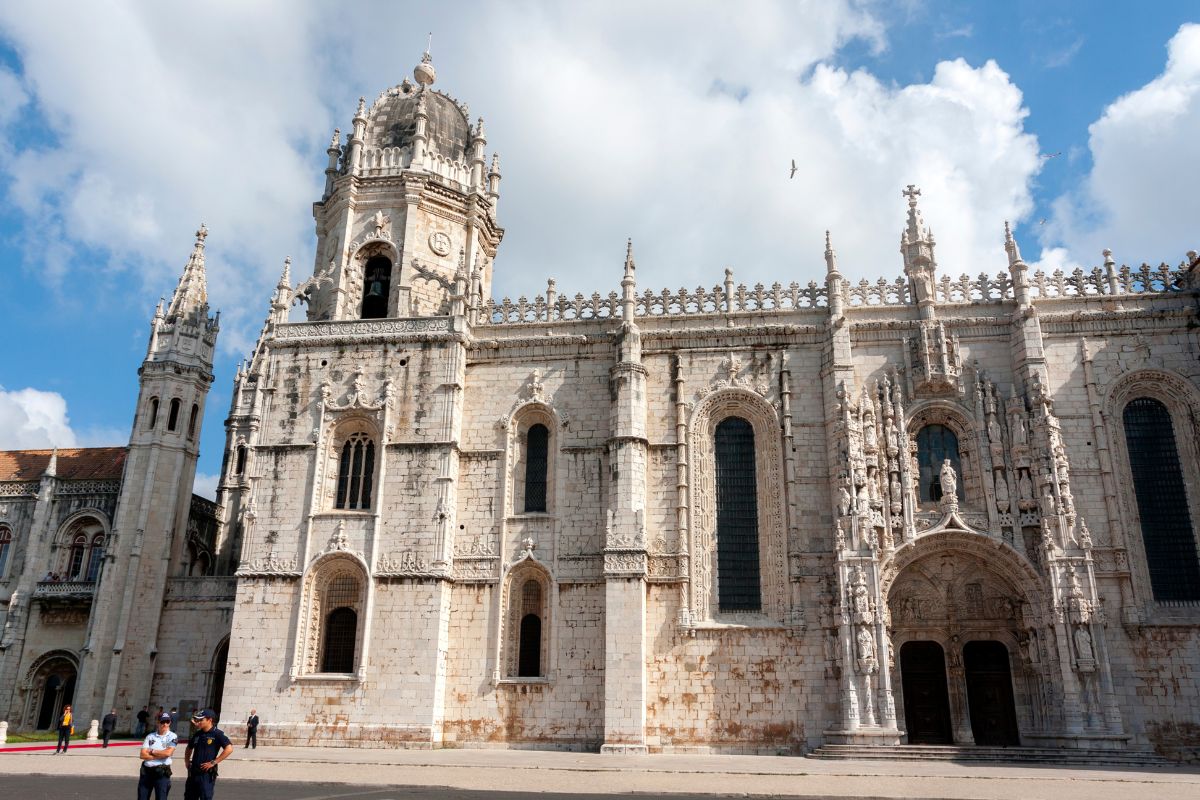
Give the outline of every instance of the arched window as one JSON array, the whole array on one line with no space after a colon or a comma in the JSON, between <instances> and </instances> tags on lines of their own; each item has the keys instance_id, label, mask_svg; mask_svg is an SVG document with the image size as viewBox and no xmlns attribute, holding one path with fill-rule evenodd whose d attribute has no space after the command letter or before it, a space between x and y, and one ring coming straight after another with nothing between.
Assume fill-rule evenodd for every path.
<instances>
[{"instance_id":1,"label":"arched window","mask_svg":"<svg viewBox=\"0 0 1200 800\"><path fill-rule=\"evenodd\" d=\"M247 449L245 445L239 445L236 450L235 471L235 475L240 476L244 475L247 455Z\"/></svg>"},{"instance_id":2,"label":"arched window","mask_svg":"<svg viewBox=\"0 0 1200 800\"><path fill-rule=\"evenodd\" d=\"M361 510L370 508L374 467L375 448L372 440L365 433L354 433L343 444L339 461L337 489L335 506L339 509Z\"/></svg>"},{"instance_id":3,"label":"arched window","mask_svg":"<svg viewBox=\"0 0 1200 800\"><path fill-rule=\"evenodd\" d=\"M322 606L325 612L323 628L320 671L326 673L351 673L355 671L358 624L357 607L360 595L359 581L352 575L342 574L331 579L325 591Z\"/></svg>"},{"instance_id":4,"label":"arched window","mask_svg":"<svg viewBox=\"0 0 1200 800\"><path fill-rule=\"evenodd\" d=\"M1122 414L1134 488L1141 524L1143 541L1153 594L1157 601L1185 601L1200 600L1200 575L1195 536L1189 511L1183 476L1170 412L1159 400L1142 396L1128 403Z\"/></svg>"},{"instance_id":5,"label":"arched window","mask_svg":"<svg viewBox=\"0 0 1200 800\"><path fill-rule=\"evenodd\" d=\"M948 459L958 478L956 485L958 500L964 500L964 484L959 453L959 444L956 434L949 427L939 424L929 424L920 429L916 438L918 453L919 483L920 502L939 502L942 495L940 475L944 460Z\"/></svg>"},{"instance_id":6,"label":"arched window","mask_svg":"<svg viewBox=\"0 0 1200 800\"><path fill-rule=\"evenodd\" d=\"M159 406L159 401L157 397L151 397L149 405L149 412L147 418L146 428L149 430L153 430L156 426Z\"/></svg>"},{"instance_id":7,"label":"arched window","mask_svg":"<svg viewBox=\"0 0 1200 800\"><path fill-rule=\"evenodd\" d=\"M535 580L531 579L524 582L522 589L522 611L519 634L518 677L537 677L541 675L541 585Z\"/></svg>"},{"instance_id":8,"label":"arched window","mask_svg":"<svg viewBox=\"0 0 1200 800\"><path fill-rule=\"evenodd\" d=\"M524 512L545 512L547 508L547 487L549 430L545 425L535 424L527 430L526 437L524 499Z\"/></svg>"},{"instance_id":9,"label":"arched window","mask_svg":"<svg viewBox=\"0 0 1200 800\"><path fill-rule=\"evenodd\" d=\"M187 435L189 439L193 439L195 437L198 412L198 404L193 404L190 415Z\"/></svg>"},{"instance_id":10,"label":"arched window","mask_svg":"<svg viewBox=\"0 0 1200 800\"><path fill-rule=\"evenodd\" d=\"M87 537L81 533L74 536L70 547L67 573L67 578L71 580L80 580L83 576L83 569L87 547Z\"/></svg>"},{"instance_id":11,"label":"arched window","mask_svg":"<svg viewBox=\"0 0 1200 800\"><path fill-rule=\"evenodd\" d=\"M9 553L12 548L12 530L6 525L0 525L0 578L4 577L9 557Z\"/></svg>"},{"instance_id":12,"label":"arched window","mask_svg":"<svg viewBox=\"0 0 1200 800\"><path fill-rule=\"evenodd\" d=\"M175 431L177 428L181 402L179 398L175 398L171 400L169 408L168 427L168 431Z\"/></svg>"},{"instance_id":13,"label":"arched window","mask_svg":"<svg viewBox=\"0 0 1200 800\"><path fill-rule=\"evenodd\" d=\"M387 317L392 266L391 260L383 256L373 256L367 260L364 269L363 297L361 315L361 319L383 318Z\"/></svg>"},{"instance_id":14,"label":"arched window","mask_svg":"<svg viewBox=\"0 0 1200 800\"><path fill-rule=\"evenodd\" d=\"M720 611L759 611L762 606L760 580L757 484L754 433L751 423L741 417L729 417L717 425L715 436L717 515L717 573L718 607Z\"/></svg>"},{"instance_id":15,"label":"arched window","mask_svg":"<svg viewBox=\"0 0 1200 800\"><path fill-rule=\"evenodd\" d=\"M104 557L105 543L105 537L103 533L98 533L93 536L91 541L87 564L87 568L84 580L92 582L97 580Z\"/></svg>"}]
</instances>

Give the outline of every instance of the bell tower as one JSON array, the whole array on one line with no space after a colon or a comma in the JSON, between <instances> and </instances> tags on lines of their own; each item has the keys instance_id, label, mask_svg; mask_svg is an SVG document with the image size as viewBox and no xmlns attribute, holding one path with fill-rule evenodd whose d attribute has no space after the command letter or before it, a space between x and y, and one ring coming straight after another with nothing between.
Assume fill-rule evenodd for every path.
<instances>
[{"instance_id":1,"label":"bell tower","mask_svg":"<svg viewBox=\"0 0 1200 800\"><path fill-rule=\"evenodd\" d=\"M202 225L196 234L194 247L166 311L160 302L153 315L146 357L138 371L140 388L128 449L128 454L101 581L96 592L91 622L80 665L80 685L75 699L80 719L109 708L135 709L148 702L158 644L159 624L169 562L176 544L186 530L206 396L213 380L213 358L219 326L219 315L209 316L204 251L208 230Z\"/></svg>"},{"instance_id":2,"label":"bell tower","mask_svg":"<svg viewBox=\"0 0 1200 800\"><path fill-rule=\"evenodd\" d=\"M487 141L482 118L470 123L468 106L433 88L437 73L427 51L409 79L381 93L370 106L361 97L347 138L336 129L329 145L324 194L313 206L317 237L314 286L309 296L309 321L368 319L445 315L451 313L455 276L461 270L467 280L468 297L490 296L493 260L503 232L496 219L500 178L498 155L493 154L489 166L485 157Z\"/></svg>"}]
</instances>

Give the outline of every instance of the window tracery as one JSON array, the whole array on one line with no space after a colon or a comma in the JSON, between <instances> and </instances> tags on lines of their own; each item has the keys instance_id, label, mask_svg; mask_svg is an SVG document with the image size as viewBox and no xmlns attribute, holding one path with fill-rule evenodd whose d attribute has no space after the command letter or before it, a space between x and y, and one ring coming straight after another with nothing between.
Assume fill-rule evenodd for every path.
<instances>
[{"instance_id":1,"label":"window tracery","mask_svg":"<svg viewBox=\"0 0 1200 800\"><path fill-rule=\"evenodd\" d=\"M310 571L306 584L300 660L300 672L306 675L351 674L357 671L363 647L364 630L363 625L367 575L360 562L351 556L337 555L318 562Z\"/></svg>"},{"instance_id":2,"label":"window tracery","mask_svg":"<svg viewBox=\"0 0 1200 800\"><path fill-rule=\"evenodd\" d=\"M509 426L510 506L512 514L554 514L557 464L557 431L560 426L552 408L536 402L525 404L516 411Z\"/></svg>"},{"instance_id":3,"label":"window tracery","mask_svg":"<svg viewBox=\"0 0 1200 800\"><path fill-rule=\"evenodd\" d=\"M365 432L357 432L347 437L341 446L338 466L337 485L335 504L336 509L357 510L371 509L374 472L375 468L375 443Z\"/></svg>"},{"instance_id":4,"label":"window tracery","mask_svg":"<svg viewBox=\"0 0 1200 800\"><path fill-rule=\"evenodd\" d=\"M502 640L502 677L506 679L521 679L544 678L548 676L549 632L549 609L550 579L548 573L534 561L530 560L516 566L508 575L505 596L504 630Z\"/></svg>"}]
</instances>

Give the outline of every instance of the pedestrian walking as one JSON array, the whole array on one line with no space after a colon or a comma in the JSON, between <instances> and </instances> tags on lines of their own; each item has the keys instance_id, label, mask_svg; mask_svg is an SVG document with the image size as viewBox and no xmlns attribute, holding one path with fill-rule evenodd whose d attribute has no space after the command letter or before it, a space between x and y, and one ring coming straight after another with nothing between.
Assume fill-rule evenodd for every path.
<instances>
[{"instance_id":1,"label":"pedestrian walking","mask_svg":"<svg viewBox=\"0 0 1200 800\"><path fill-rule=\"evenodd\" d=\"M184 800L213 800L213 793L218 775L218 765L232 754L234 747L224 732L215 727L215 714L212 710L207 709L194 713L192 721L195 728L189 738L185 752L185 762L188 771Z\"/></svg>"},{"instance_id":2,"label":"pedestrian walking","mask_svg":"<svg viewBox=\"0 0 1200 800\"><path fill-rule=\"evenodd\" d=\"M247 736L246 749L256 749L257 745L257 729L259 725L259 718L255 709L252 708L246 725L247 729Z\"/></svg>"},{"instance_id":3,"label":"pedestrian walking","mask_svg":"<svg viewBox=\"0 0 1200 800\"><path fill-rule=\"evenodd\" d=\"M55 754L60 752L65 753L69 746L70 738L73 733L73 717L72 708L69 704L64 707L58 722L58 745L57 743Z\"/></svg>"},{"instance_id":4,"label":"pedestrian walking","mask_svg":"<svg viewBox=\"0 0 1200 800\"><path fill-rule=\"evenodd\" d=\"M146 736L140 751L141 765L138 784L138 800L149 800L152 790L155 800L167 800L171 785L171 768L172 756L178 742L178 736L170 730L170 715L162 714L157 719L157 730Z\"/></svg>"},{"instance_id":5,"label":"pedestrian walking","mask_svg":"<svg viewBox=\"0 0 1200 800\"><path fill-rule=\"evenodd\" d=\"M115 730L117 723L117 719L116 709L112 708L108 714L104 716L101 726L102 739L103 743L102 747L106 749L109 745L109 740Z\"/></svg>"},{"instance_id":6,"label":"pedestrian walking","mask_svg":"<svg viewBox=\"0 0 1200 800\"><path fill-rule=\"evenodd\" d=\"M147 733L147 726L150 716L147 706L143 706L136 716L137 724L135 731L135 736L142 739Z\"/></svg>"},{"instance_id":7,"label":"pedestrian walking","mask_svg":"<svg viewBox=\"0 0 1200 800\"><path fill-rule=\"evenodd\" d=\"M170 711L171 725L171 730L178 733L178 711L177 707L172 707Z\"/></svg>"}]
</instances>

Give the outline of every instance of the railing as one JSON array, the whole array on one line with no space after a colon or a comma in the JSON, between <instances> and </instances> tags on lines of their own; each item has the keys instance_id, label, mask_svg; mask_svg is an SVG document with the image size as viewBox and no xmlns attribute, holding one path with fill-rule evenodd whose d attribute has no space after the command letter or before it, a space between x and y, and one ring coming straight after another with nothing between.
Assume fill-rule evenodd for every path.
<instances>
[{"instance_id":1,"label":"railing","mask_svg":"<svg viewBox=\"0 0 1200 800\"><path fill-rule=\"evenodd\" d=\"M34 597L59 598L91 597L94 593L96 585L94 581L39 581L35 586Z\"/></svg>"}]
</instances>

